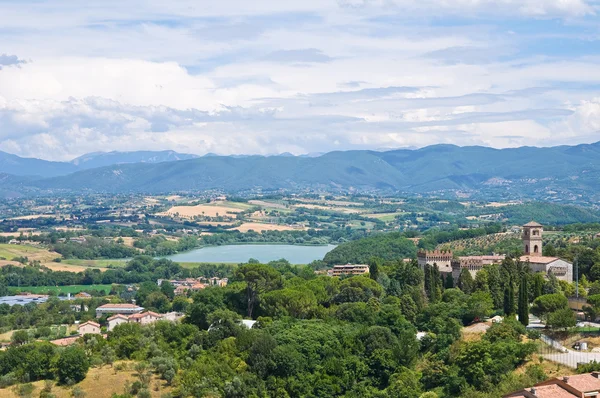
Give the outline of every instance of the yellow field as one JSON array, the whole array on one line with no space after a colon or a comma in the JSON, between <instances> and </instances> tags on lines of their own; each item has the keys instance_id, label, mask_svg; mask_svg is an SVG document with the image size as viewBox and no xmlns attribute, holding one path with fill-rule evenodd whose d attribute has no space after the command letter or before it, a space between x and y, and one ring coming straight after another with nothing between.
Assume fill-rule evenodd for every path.
<instances>
[{"instance_id":1,"label":"yellow field","mask_svg":"<svg viewBox=\"0 0 600 398\"><path fill-rule=\"evenodd\" d=\"M0 236L5 237L13 236L15 237L19 237L21 234L21 232L19 231L17 232L4 232L0 233ZM41 234L41 232L37 231L27 232L23 231L23 236L27 237L27 236L31 235L33 236L37 236Z\"/></svg>"},{"instance_id":2,"label":"yellow field","mask_svg":"<svg viewBox=\"0 0 600 398\"><path fill-rule=\"evenodd\" d=\"M238 227L232 229L242 232L248 232L250 229L256 232L267 231L280 231L299 230L303 230L306 228L294 228L290 226L286 225L269 224L257 223L244 223Z\"/></svg>"},{"instance_id":3,"label":"yellow field","mask_svg":"<svg viewBox=\"0 0 600 398\"><path fill-rule=\"evenodd\" d=\"M192 218L196 216L215 217L221 216L234 218L236 213L242 212L244 210L238 208L222 206L223 205L202 204L204 205L188 206L175 206L164 212L156 214L162 216L169 216L173 217L177 214L183 218Z\"/></svg>"},{"instance_id":4,"label":"yellow field","mask_svg":"<svg viewBox=\"0 0 600 398\"><path fill-rule=\"evenodd\" d=\"M86 397L95 398L110 398L114 394L123 394L126 383L132 383L138 379L134 370L122 370L117 372L109 366L105 366L101 368L91 368L88 373L86 379L77 385L86 395ZM149 384L152 397L159 397L172 389L163 381L159 380L153 375ZM72 397L72 388L55 385L52 389L52 393L58 398L68 398ZM19 397L14 392L11 387L4 389L0 389L0 397L13 398ZM44 381L40 381L33 383L35 389L32 396L38 396L44 385ZM129 368L133 368L134 364L130 362ZM158 391L154 388L158 386Z\"/></svg>"},{"instance_id":5,"label":"yellow field","mask_svg":"<svg viewBox=\"0 0 600 398\"><path fill-rule=\"evenodd\" d=\"M11 260L16 257L26 257L30 260L37 260L43 263L52 261L56 258L62 256L58 253L54 252L38 247L31 246L25 245L18 245L0 244L0 256L7 260Z\"/></svg>"}]
</instances>

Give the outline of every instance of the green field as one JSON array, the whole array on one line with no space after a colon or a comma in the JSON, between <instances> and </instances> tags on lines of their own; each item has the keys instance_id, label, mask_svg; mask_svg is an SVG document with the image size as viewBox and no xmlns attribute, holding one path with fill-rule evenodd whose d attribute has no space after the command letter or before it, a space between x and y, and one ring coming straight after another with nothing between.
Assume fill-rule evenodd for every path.
<instances>
[{"instance_id":1,"label":"green field","mask_svg":"<svg viewBox=\"0 0 600 398\"><path fill-rule=\"evenodd\" d=\"M96 260L76 259L70 259L66 260L62 260L62 264L81 266L97 268L106 268L110 265L117 266L125 266L128 260L122 259L100 259Z\"/></svg>"},{"instance_id":2,"label":"green field","mask_svg":"<svg viewBox=\"0 0 600 398\"><path fill-rule=\"evenodd\" d=\"M52 291L58 294L62 293L66 294L68 293L75 294L83 291L88 292L93 290L97 291L100 290L104 290L108 293L112 289L112 285L108 284L99 284L97 285L78 285L56 286L40 286L18 287L9 287L9 292L14 293L18 291L21 292L28 292L37 294L46 293Z\"/></svg>"}]
</instances>

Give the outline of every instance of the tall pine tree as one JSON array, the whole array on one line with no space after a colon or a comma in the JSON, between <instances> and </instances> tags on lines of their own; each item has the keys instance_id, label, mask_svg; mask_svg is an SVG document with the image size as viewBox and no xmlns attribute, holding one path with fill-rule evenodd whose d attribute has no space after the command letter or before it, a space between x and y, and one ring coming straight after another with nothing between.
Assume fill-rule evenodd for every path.
<instances>
[{"instance_id":1,"label":"tall pine tree","mask_svg":"<svg viewBox=\"0 0 600 398\"><path fill-rule=\"evenodd\" d=\"M518 312L519 322L525 326L528 326L529 314L528 286L527 274L523 274L521 282L519 287L518 308Z\"/></svg>"}]
</instances>

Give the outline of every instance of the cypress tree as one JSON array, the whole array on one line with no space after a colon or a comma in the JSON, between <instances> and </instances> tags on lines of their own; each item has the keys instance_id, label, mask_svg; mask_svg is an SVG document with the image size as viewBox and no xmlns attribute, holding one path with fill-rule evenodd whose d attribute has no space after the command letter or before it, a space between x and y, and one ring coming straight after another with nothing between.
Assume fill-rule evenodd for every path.
<instances>
[{"instance_id":1,"label":"cypress tree","mask_svg":"<svg viewBox=\"0 0 600 398\"><path fill-rule=\"evenodd\" d=\"M463 268L461 271L458 281L458 287L466 294L471 294L473 290L474 286L474 281L469 270L467 268Z\"/></svg>"},{"instance_id":2,"label":"cypress tree","mask_svg":"<svg viewBox=\"0 0 600 398\"><path fill-rule=\"evenodd\" d=\"M370 277L371 279L376 281L378 280L381 262L381 258L372 258L369 263L369 271Z\"/></svg>"},{"instance_id":3,"label":"cypress tree","mask_svg":"<svg viewBox=\"0 0 600 398\"><path fill-rule=\"evenodd\" d=\"M514 300L514 287L512 281L509 280L509 281L504 291L504 312L506 316L509 316L514 314L514 309L515 305Z\"/></svg>"},{"instance_id":4,"label":"cypress tree","mask_svg":"<svg viewBox=\"0 0 600 398\"><path fill-rule=\"evenodd\" d=\"M529 325L528 324L529 311L528 288L528 284L527 275L523 275L519 288L518 312L519 322L525 326Z\"/></svg>"},{"instance_id":5,"label":"cypress tree","mask_svg":"<svg viewBox=\"0 0 600 398\"><path fill-rule=\"evenodd\" d=\"M454 288L454 284L453 277L451 273L448 273L446 277L445 284L445 289L450 289Z\"/></svg>"},{"instance_id":6,"label":"cypress tree","mask_svg":"<svg viewBox=\"0 0 600 398\"><path fill-rule=\"evenodd\" d=\"M425 264L424 267L424 289L426 294L430 299L431 295L431 267L429 264Z\"/></svg>"},{"instance_id":7,"label":"cypress tree","mask_svg":"<svg viewBox=\"0 0 600 398\"><path fill-rule=\"evenodd\" d=\"M431 294L430 298L431 302L437 302L441 299L442 289L442 282L441 275L438 268L437 264L434 264L431 271Z\"/></svg>"}]
</instances>

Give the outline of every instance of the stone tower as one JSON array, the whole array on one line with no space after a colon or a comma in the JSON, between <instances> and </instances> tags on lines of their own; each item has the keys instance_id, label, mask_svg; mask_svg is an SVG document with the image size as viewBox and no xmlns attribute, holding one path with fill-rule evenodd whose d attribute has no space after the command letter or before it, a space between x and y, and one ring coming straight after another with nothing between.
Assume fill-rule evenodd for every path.
<instances>
[{"instance_id":1,"label":"stone tower","mask_svg":"<svg viewBox=\"0 0 600 398\"><path fill-rule=\"evenodd\" d=\"M523 226L523 233L522 238L524 250L524 254L528 256L542 256L542 248L543 242L542 240L543 226L537 222L531 221Z\"/></svg>"}]
</instances>

